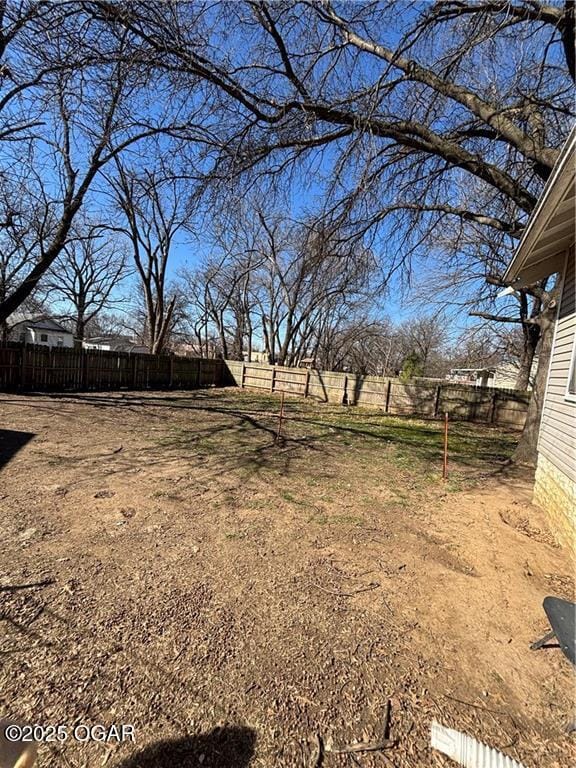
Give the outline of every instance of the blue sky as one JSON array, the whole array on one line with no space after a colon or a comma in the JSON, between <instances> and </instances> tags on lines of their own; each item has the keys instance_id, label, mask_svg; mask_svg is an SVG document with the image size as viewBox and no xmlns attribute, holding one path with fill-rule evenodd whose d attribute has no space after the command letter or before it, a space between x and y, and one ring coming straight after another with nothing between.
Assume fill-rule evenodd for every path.
<instances>
[{"instance_id":1,"label":"blue sky","mask_svg":"<svg viewBox=\"0 0 576 768\"><path fill-rule=\"evenodd\" d=\"M284 196L284 207L290 217L297 219L319 212L332 176L337 147L329 146L322 155L308 160L290 179L279 179L280 191ZM168 86L163 92L161 75L158 80L147 84L136 94L134 102L126 112L138 118L153 120L161 118L164 110L182 114L193 113L196 106L197 93L191 85L189 93L178 92L176 99ZM169 275L175 277L183 267L193 268L210 255L213 247L200 217L194 223L195 237L183 232L177 237L169 266ZM439 307L412 300L414 293L408 290L398 274L393 274L383 300L383 313L397 323L415 315L436 312ZM232 24L227 24L227 28L221 27L211 42L220 44L222 56L231 54L231 65L246 62L246 44L239 30ZM398 3L403 12L391 17L389 12L376 34L392 45L399 39L400 30L389 23L408 25L417 13L418 6ZM386 220L371 247L385 264L394 260L398 246L394 222ZM382 69L381 61L363 55L357 64L352 78L356 87L364 81L373 82ZM416 281L423 278L426 270L432 269L442 261L437 253L428 253L426 262L421 259L415 267ZM92 209L102 208L105 200L98 188L102 186L100 182L91 194ZM186 153L191 164L207 162L199 158L200 149L193 149L191 144ZM146 157L146 147L138 149L133 150L139 161L154 163L153 153ZM98 118L93 109L91 113L88 108L84 118L87 128L85 136L89 134L90 122ZM86 141L76 136L78 158L86 153ZM457 325L461 327L473 322L463 311L458 318ZM218 115L208 113L204 127L217 125ZM354 182L354 170L346 170L346 183L351 187ZM165 159L172 161L172 148L165 144ZM506 78L508 73L505 66L499 76ZM512 52L517 58L521 52Z\"/></svg>"}]
</instances>

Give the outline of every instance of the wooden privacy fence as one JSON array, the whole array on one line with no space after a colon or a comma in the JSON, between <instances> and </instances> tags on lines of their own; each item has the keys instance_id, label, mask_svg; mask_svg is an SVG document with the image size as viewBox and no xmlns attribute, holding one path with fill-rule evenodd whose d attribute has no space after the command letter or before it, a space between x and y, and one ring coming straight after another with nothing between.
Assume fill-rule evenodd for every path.
<instances>
[{"instance_id":1,"label":"wooden privacy fence","mask_svg":"<svg viewBox=\"0 0 576 768\"><path fill-rule=\"evenodd\" d=\"M10 343L0 347L0 391L26 390L31 391L113 390L124 389L191 389L230 384L240 387L269 392L283 392L310 398L322 402L380 408L393 415L410 415L433 418L448 412L452 419L482 422L521 428L525 420L530 394L522 391L464 386L429 380L415 380L407 383L395 378L375 377L223 360L26 345Z\"/></svg>"},{"instance_id":2,"label":"wooden privacy fence","mask_svg":"<svg viewBox=\"0 0 576 768\"><path fill-rule=\"evenodd\" d=\"M0 390L56 391L77 390L159 389L172 388L190 389L223 385L224 365L222 360L183 357L54 347L8 344L0 347Z\"/></svg>"},{"instance_id":3,"label":"wooden privacy fence","mask_svg":"<svg viewBox=\"0 0 576 768\"><path fill-rule=\"evenodd\" d=\"M323 402L379 408L393 415L411 415L431 418L440 417L446 412L455 420L474 421L521 428L524 423L531 393L515 390L457 385L446 382L421 379L405 382L400 379L291 368L233 361L225 361L229 383L239 387L271 392L283 392L310 398Z\"/></svg>"}]
</instances>

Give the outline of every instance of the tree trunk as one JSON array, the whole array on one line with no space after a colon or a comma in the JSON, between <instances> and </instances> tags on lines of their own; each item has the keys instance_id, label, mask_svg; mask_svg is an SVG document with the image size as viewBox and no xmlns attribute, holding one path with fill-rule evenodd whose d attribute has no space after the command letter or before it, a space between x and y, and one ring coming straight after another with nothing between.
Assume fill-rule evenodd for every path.
<instances>
[{"instance_id":1,"label":"tree trunk","mask_svg":"<svg viewBox=\"0 0 576 768\"><path fill-rule=\"evenodd\" d=\"M170 301L165 313L163 304L156 308L153 341L151 345L151 353L158 355L164 352L171 328L170 328L176 300L174 295Z\"/></svg>"},{"instance_id":2,"label":"tree trunk","mask_svg":"<svg viewBox=\"0 0 576 768\"><path fill-rule=\"evenodd\" d=\"M555 305L544 310L539 318L540 332L540 341L538 347L538 368L528 409L525 425L518 445L513 455L513 462L534 465L537 460L537 445L550 360L551 355L555 323L556 309Z\"/></svg>"},{"instance_id":3,"label":"tree trunk","mask_svg":"<svg viewBox=\"0 0 576 768\"><path fill-rule=\"evenodd\" d=\"M293 329L293 323L292 312L286 320L285 334L276 360L276 364L282 366L286 365L286 362L288 354L289 345L292 339Z\"/></svg>"},{"instance_id":4,"label":"tree trunk","mask_svg":"<svg viewBox=\"0 0 576 768\"><path fill-rule=\"evenodd\" d=\"M530 384L530 376L536 351L540 340L541 333L540 324L530 323L524 329L524 341L520 365L515 385L515 388L519 390L527 390Z\"/></svg>"},{"instance_id":5,"label":"tree trunk","mask_svg":"<svg viewBox=\"0 0 576 768\"><path fill-rule=\"evenodd\" d=\"M249 311L248 309L246 316L246 323L247 345L248 349L247 362L251 362L252 360L253 329Z\"/></svg>"},{"instance_id":6,"label":"tree trunk","mask_svg":"<svg viewBox=\"0 0 576 768\"><path fill-rule=\"evenodd\" d=\"M83 341L85 336L85 325L86 325L83 311L79 311L76 318L75 329L75 336L78 341Z\"/></svg>"},{"instance_id":7,"label":"tree trunk","mask_svg":"<svg viewBox=\"0 0 576 768\"><path fill-rule=\"evenodd\" d=\"M228 346L225 331L224 322L222 317L218 316L216 320L218 331L221 347L222 355L223 359L229 359Z\"/></svg>"},{"instance_id":8,"label":"tree trunk","mask_svg":"<svg viewBox=\"0 0 576 768\"><path fill-rule=\"evenodd\" d=\"M268 332L267 319L263 313L261 317L262 325L262 329L264 338L265 348L265 352L267 356L268 361L271 365L274 362L272 352L270 341L270 337Z\"/></svg>"},{"instance_id":9,"label":"tree trunk","mask_svg":"<svg viewBox=\"0 0 576 768\"><path fill-rule=\"evenodd\" d=\"M243 315L236 313L234 333L231 352L231 359L240 361L244 359L243 354L244 328L244 320Z\"/></svg>"}]
</instances>

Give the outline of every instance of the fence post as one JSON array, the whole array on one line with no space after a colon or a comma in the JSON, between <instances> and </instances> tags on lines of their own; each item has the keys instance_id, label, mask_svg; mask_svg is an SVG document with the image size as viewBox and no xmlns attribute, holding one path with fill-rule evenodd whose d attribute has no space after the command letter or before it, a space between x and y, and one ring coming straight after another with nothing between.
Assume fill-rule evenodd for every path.
<instances>
[{"instance_id":1,"label":"fence post","mask_svg":"<svg viewBox=\"0 0 576 768\"><path fill-rule=\"evenodd\" d=\"M310 375L310 370L306 369L305 383L304 392L304 397L307 398L308 396L309 391Z\"/></svg>"},{"instance_id":2,"label":"fence post","mask_svg":"<svg viewBox=\"0 0 576 768\"><path fill-rule=\"evenodd\" d=\"M389 377L388 382L386 396L385 409L385 413L389 412L390 401L391 391L392 381Z\"/></svg>"},{"instance_id":3,"label":"fence post","mask_svg":"<svg viewBox=\"0 0 576 768\"><path fill-rule=\"evenodd\" d=\"M490 414L489 423L493 424L495 419L497 402L498 396L498 392L499 391L495 390L492 396L492 400Z\"/></svg>"},{"instance_id":4,"label":"fence post","mask_svg":"<svg viewBox=\"0 0 576 768\"><path fill-rule=\"evenodd\" d=\"M273 393L275 388L276 368L274 365L272 368L271 382L270 387L270 392Z\"/></svg>"},{"instance_id":5,"label":"fence post","mask_svg":"<svg viewBox=\"0 0 576 768\"><path fill-rule=\"evenodd\" d=\"M81 387L84 391L87 389L88 379L88 353L83 350L80 351L82 363L81 382Z\"/></svg>"},{"instance_id":6,"label":"fence post","mask_svg":"<svg viewBox=\"0 0 576 768\"><path fill-rule=\"evenodd\" d=\"M26 346L24 345L21 350L21 358L20 377L20 381L19 386L23 389L25 388L26 376Z\"/></svg>"},{"instance_id":7,"label":"fence post","mask_svg":"<svg viewBox=\"0 0 576 768\"><path fill-rule=\"evenodd\" d=\"M435 419L438 416L441 393L441 385L438 385L436 389L436 393L434 409L434 415Z\"/></svg>"},{"instance_id":8,"label":"fence post","mask_svg":"<svg viewBox=\"0 0 576 768\"><path fill-rule=\"evenodd\" d=\"M138 359L136 354L133 354L132 359L132 388L134 391L137 387L137 377Z\"/></svg>"},{"instance_id":9,"label":"fence post","mask_svg":"<svg viewBox=\"0 0 576 768\"><path fill-rule=\"evenodd\" d=\"M348 404L347 388L348 382L348 376L344 373L343 387L342 404Z\"/></svg>"},{"instance_id":10,"label":"fence post","mask_svg":"<svg viewBox=\"0 0 576 768\"><path fill-rule=\"evenodd\" d=\"M242 362L241 377L241 379L240 388L244 388L245 376L245 369L246 367L244 362Z\"/></svg>"}]
</instances>

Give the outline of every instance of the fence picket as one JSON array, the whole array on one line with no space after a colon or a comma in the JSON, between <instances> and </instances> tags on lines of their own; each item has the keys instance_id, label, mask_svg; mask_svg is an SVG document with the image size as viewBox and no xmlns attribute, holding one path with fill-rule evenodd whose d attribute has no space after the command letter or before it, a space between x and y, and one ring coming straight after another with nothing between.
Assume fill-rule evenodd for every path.
<instances>
[{"instance_id":1,"label":"fence picket","mask_svg":"<svg viewBox=\"0 0 576 768\"><path fill-rule=\"evenodd\" d=\"M52 348L14 343L0 344L0 391L21 390L38 391L103 390L163 388L178 386L188 389L204 386L222 386L226 369L222 360L139 354L68 348Z\"/></svg>"},{"instance_id":2,"label":"fence picket","mask_svg":"<svg viewBox=\"0 0 576 768\"><path fill-rule=\"evenodd\" d=\"M512 390L458 385L437 380L414 380L407 382L386 377L363 376L327 371L312 370L237 361L225 361L226 371L226 383L240 387L260 391L284 391L298 396L309 397L318 401L340 404L344 401L349 405L379 408L392 415L416 416L428 418L437 418L447 410L451 419L510 426L521 428L524 423L531 393Z\"/></svg>"},{"instance_id":3,"label":"fence picket","mask_svg":"<svg viewBox=\"0 0 576 768\"><path fill-rule=\"evenodd\" d=\"M183 389L230 385L269 392L277 390L323 402L342 404L343 399L351 405L379 408L390 414L437 417L440 412L448 412L450 418L517 427L523 427L531 393L505 389L470 387L437 381L415 380L409 382L383 377L349 375L344 373L293 368L241 362L169 356L34 346L10 343L0 346L0 391L26 390L46 391L142 389L177 387Z\"/></svg>"}]
</instances>

